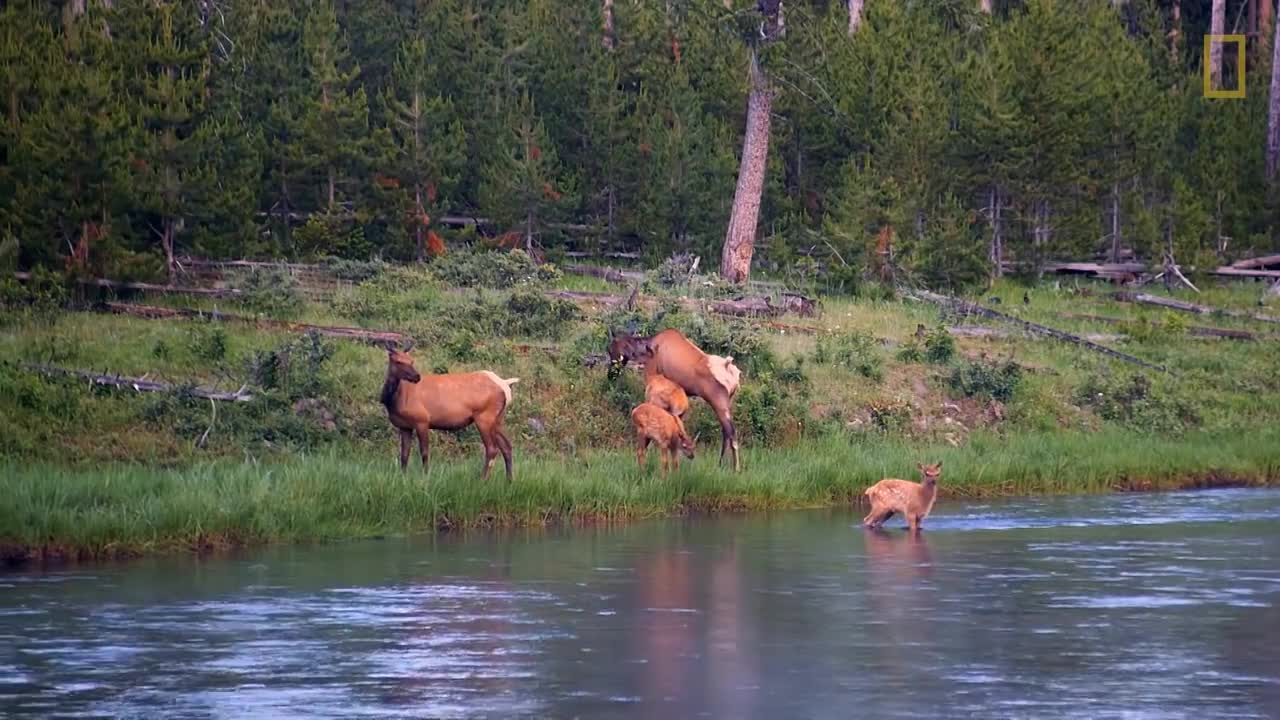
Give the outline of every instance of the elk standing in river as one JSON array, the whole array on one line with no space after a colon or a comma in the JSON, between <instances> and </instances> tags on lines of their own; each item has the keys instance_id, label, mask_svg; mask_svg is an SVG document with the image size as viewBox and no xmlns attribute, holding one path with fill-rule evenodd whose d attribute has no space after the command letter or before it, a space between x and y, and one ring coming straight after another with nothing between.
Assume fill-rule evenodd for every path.
<instances>
[{"instance_id":1,"label":"elk standing in river","mask_svg":"<svg viewBox=\"0 0 1280 720\"><path fill-rule=\"evenodd\" d=\"M923 482L919 483L893 478L883 479L865 491L865 496L870 500L871 509L863 521L864 525L873 528L878 528L895 514L900 513L905 516L912 532L918 531L921 523L928 516L936 500L937 482L941 473L942 463L929 465L917 464L923 476Z\"/></svg>"},{"instance_id":2,"label":"elk standing in river","mask_svg":"<svg viewBox=\"0 0 1280 720\"><path fill-rule=\"evenodd\" d=\"M412 346L402 351L388 344L388 368L380 400L387 409L390 423L400 431L400 466L403 471L407 467L413 436L417 434L424 471L429 467L429 430L461 430L474 423L481 436L485 454L482 479L488 479L493 461L500 453L503 457L508 481L512 480L512 445L502 428L505 412L512 400L512 386L519 378L503 379L489 371L442 374L420 374L414 367L414 360L407 352Z\"/></svg>"},{"instance_id":3,"label":"elk standing in river","mask_svg":"<svg viewBox=\"0 0 1280 720\"><path fill-rule=\"evenodd\" d=\"M716 414L722 430L722 443L720 459L723 464L726 452L731 450L735 472L740 470L739 447L731 414L731 402L740 384L741 371L733 364L733 358L710 355L699 349L677 330L667 329L651 337L640 337L610 334L608 349L610 361L624 365L630 361L644 364L646 376L653 374L664 376L678 385L691 397L700 397L710 405Z\"/></svg>"}]
</instances>

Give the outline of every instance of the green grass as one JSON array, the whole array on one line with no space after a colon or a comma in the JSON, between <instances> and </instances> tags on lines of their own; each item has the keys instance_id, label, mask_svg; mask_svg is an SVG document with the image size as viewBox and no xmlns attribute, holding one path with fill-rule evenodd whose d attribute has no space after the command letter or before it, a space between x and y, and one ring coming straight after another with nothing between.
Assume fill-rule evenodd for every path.
<instances>
[{"instance_id":1,"label":"green grass","mask_svg":"<svg viewBox=\"0 0 1280 720\"><path fill-rule=\"evenodd\" d=\"M512 324L508 290L450 290L416 267L287 308L294 321L396 330L419 338L414 354L421 370L490 370L521 379L505 422L517 452L517 483L477 482L481 446L475 431L433 434L433 476L393 471L397 441L376 398L385 370L385 352L369 345L332 340L317 361L299 335L238 322L158 321L89 312L0 311L0 491L0 541L12 555L91 557L278 541L336 539L479 525L609 520L700 510L788 508L847 503L885 474L911 478L916 461L945 459L944 488L953 495L994 495L1175 487L1212 477L1258 482L1276 478L1280 417L1280 341L1243 342L1189 337L1187 323L1274 333L1277 327L1242 319L1188 316L1112 301L1106 284L1049 281L1029 288L1007 280L973 298L1011 315L1075 333L1115 333L1111 347L1170 368L1170 374L1151 373L1056 341L1022 337L957 338L955 356L944 362L911 361L898 354L920 325L977 324L977 320L945 317L929 303L865 298L822 298L818 317L781 317L781 326L715 317L663 316L723 344L746 370L734 410L747 468L740 477L714 470L719 429L706 403L694 401L686 425L701 436L698 460L668 484L638 474L631 454L627 411L644 397L638 370L611 380L605 366L584 367L583 358L603 351L605 320L599 308L585 308L581 319L567 322L546 309L525 312ZM255 401L214 406L207 401L44 379L21 368L22 363L39 363L234 389L249 381ZM1003 363L1010 358L1024 368L1015 392L1003 401L965 394L948 380L960 368L981 379L970 363ZM1204 295L1175 295L1224 308L1255 310L1259 288L1240 284L1204 285ZM286 375L274 387L253 387L255 363L272 354L288 356ZM201 307L252 315L235 301L137 297L133 302ZM831 348L851 348L840 362L816 362L819 336ZM564 277L557 287L618 290L596 279ZM1106 404L1080 394L1085 387L1125 398ZM1102 324L1065 314L1117 317L1129 325ZM333 423L296 411L319 403Z\"/></svg>"},{"instance_id":2,"label":"green grass","mask_svg":"<svg viewBox=\"0 0 1280 720\"><path fill-rule=\"evenodd\" d=\"M900 441L853 444L836 437L812 441L784 450L746 450L743 473L720 470L713 454L705 453L663 481L654 456L645 472L636 467L633 456L620 453L592 454L582 463L518 456L516 481L508 484L498 471L487 483L478 480L478 457L469 462L437 461L427 477L416 464L405 474L395 469L393 457L352 456L335 452L304 455L276 463L211 462L172 472L120 464L91 470L71 470L49 465L0 464L0 490L7 500L0 508L0 547L7 559L104 558L147 553L211 549L284 541L329 541L497 525L510 526L612 521L682 513L797 508L859 503L862 490L883 476L914 478L916 462L943 461L943 498L1191 487L1212 484L1265 484L1280 480L1280 429L1247 437L1195 435L1179 441L1139 438L1127 433L1029 434L1006 440L980 435L963 447L916 447Z\"/></svg>"}]
</instances>

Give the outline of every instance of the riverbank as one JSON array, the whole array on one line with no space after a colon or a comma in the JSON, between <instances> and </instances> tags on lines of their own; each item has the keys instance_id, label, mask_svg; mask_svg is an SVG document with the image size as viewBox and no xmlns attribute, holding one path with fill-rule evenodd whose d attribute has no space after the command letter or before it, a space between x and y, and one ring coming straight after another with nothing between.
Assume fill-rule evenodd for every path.
<instances>
[{"instance_id":1,"label":"riverbank","mask_svg":"<svg viewBox=\"0 0 1280 720\"><path fill-rule=\"evenodd\" d=\"M324 453L265 463L214 461L176 471L121 465L85 471L47 465L0 464L0 491L7 500L0 509L0 554L7 563L120 558L153 553L202 552L269 543L331 541L484 527L598 523L690 513L756 511L860 504L862 490L885 475L916 479L916 462L944 462L940 503L955 498L1170 489L1230 485L1262 485L1280 483L1280 429L1248 437L1192 435L1179 440L1158 440L1122 432L972 437L965 446L913 447L903 442L850 443L838 437L808 441L787 450L746 450L742 474L718 470L714 454L705 453L663 482L655 458L644 474L627 453L598 453L578 462L518 456L516 481L478 481L477 462L437 462L427 478L416 465L408 474L395 471L393 458Z\"/></svg>"}]
</instances>

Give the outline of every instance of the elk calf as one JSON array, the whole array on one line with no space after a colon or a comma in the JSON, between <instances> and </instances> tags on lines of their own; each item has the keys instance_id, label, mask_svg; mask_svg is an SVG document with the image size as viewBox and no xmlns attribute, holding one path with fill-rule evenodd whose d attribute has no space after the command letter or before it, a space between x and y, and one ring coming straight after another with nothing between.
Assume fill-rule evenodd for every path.
<instances>
[{"instance_id":1,"label":"elk calf","mask_svg":"<svg viewBox=\"0 0 1280 720\"><path fill-rule=\"evenodd\" d=\"M883 479L868 489L864 493L871 503L871 509L862 522L868 527L878 528L895 514L900 513L906 517L911 531L918 531L921 523L930 512L936 499L937 483L941 473L942 463L929 465L917 464L923 476L923 484L894 478Z\"/></svg>"},{"instance_id":2,"label":"elk calf","mask_svg":"<svg viewBox=\"0 0 1280 720\"><path fill-rule=\"evenodd\" d=\"M694 443L689 437L680 419L653 403L646 402L637 406L631 413L632 423L636 433L637 459L641 470L645 469L648 445L652 442L659 448L663 478L667 477L671 465L678 469L680 452L692 460L694 456Z\"/></svg>"},{"instance_id":3,"label":"elk calf","mask_svg":"<svg viewBox=\"0 0 1280 720\"><path fill-rule=\"evenodd\" d=\"M646 376L645 395L645 401L664 410L682 421L689 408L689 400L687 394L679 385L662 375L654 373Z\"/></svg>"}]
</instances>

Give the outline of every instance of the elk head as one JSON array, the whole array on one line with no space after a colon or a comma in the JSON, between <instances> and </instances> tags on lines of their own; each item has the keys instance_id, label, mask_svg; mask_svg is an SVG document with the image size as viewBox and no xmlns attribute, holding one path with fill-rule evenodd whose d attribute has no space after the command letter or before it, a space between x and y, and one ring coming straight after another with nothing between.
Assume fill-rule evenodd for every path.
<instances>
[{"instance_id":1,"label":"elk head","mask_svg":"<svg viewBox=\"0 0 1280 720\"><path fill-rule=\"evenodd\" d=\"M398 349L392 344L388 343L386 347L388 354L388 378L417 384L421 380L421 376L414 367L414 359L407 353L413 348L412 340L403 350Z\"/></svg>"},{"instance_id":2,"label":"elk head","mask_svg":"<svg viewBox=\"0 0 1280 720\"><path fill-rule=\"evenodd\" d=\"M927 465L918 463L918 467L921 472L926 485L936 484L941 474L942 463L938 463Z\"/></svg>"}]
</instances>

